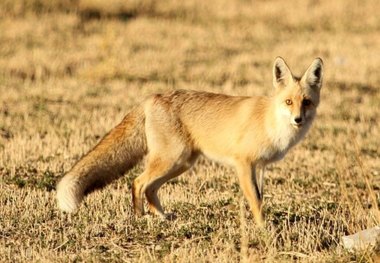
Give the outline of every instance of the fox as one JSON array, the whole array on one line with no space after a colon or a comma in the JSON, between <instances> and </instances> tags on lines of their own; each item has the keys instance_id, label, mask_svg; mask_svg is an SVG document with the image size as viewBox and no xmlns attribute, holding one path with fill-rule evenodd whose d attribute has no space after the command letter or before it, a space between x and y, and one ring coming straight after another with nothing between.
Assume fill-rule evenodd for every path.
<instances>
[{"instance_id":1,"label":"fox","mask_svg":"<svg viewBox=\"0 0 380 263\"><path fill-rule=\"evenodd\" d=\"M315 58L301 77L294 76L283 58L276 57L273 67L273 94L269 96L237 96L190 90L176 90L150 95L128 113L119 124L103 137L97 145L79 160L57 185L57 198L59 209L69 213L76 211L84 197L89 193L104 186L123 175L137 164L144 160L145 164L143 172L132 181L132 200L134 213L138 216L144 215L144 194L151 213L165 219L171 215L165 213L158 197L158 191L163 184L187 171L201 154L215 161L235 168L241 190L247 201L257 226L263 227L265 222L262 210L264 183L264 173L267 165L282 159L288 151L303 139L315 118L320 99L323 75L323 62L321 58Z\"/></svg>"}]
</instances>

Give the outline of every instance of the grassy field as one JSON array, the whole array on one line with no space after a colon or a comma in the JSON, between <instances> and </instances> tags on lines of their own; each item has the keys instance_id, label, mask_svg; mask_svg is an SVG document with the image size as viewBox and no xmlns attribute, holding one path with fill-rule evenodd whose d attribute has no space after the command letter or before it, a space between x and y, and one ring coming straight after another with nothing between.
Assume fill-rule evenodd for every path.
<instances>
[{"instance_id":1,"label":"grassy field","mask_svg":"<svg viewBox=\"0 0 380 263\"><path fill-rule=\"evenodd\" d=\"M212 1L190 0L135 1L43 0L3 0L0 4L0 261L19 262L73 261L102 262L274 262L292 261L313 262L377 262L380 248L350 253L342 248L341 237L380 224L380 70L380 2L376 0L265 1L231 0ZM199 160L191 171L165 185L159 193L166 210L177 213L177 220L168 222L149 216L134 218L131 207L131 182L143 169L138 166L120 180L89 196L76 214L68 215L58 212L55 200L55 186L58 179L110 129L119 122L132 106L150 93L179 88L212 91L235 95L268 95L272 88L272 64L276 56L283 56L295 73L301 74L316 56L322 57L325 65L324 87L317 120L305 140L288 154L284 160L270 167L266 174L264 209L267 225L263 231L256 227L239 187L233 170L204 159Z\"/></svg>"}]
</instances>

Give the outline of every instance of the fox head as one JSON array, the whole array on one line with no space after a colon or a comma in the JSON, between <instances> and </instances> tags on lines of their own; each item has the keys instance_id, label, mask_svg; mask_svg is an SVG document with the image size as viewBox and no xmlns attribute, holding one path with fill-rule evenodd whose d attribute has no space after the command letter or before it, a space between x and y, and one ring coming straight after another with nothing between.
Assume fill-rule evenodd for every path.
<instances>
[{"instance_id":1,"label":"fox head","mask_svg":"<svg viewBox=\"0 0 380 263\"><path fill-rule=\"evenodd\" d=\"M320 58L316 58L311 64L301 78L294 77L286 63L281 57L277 57L274 63L273 72L273 84L275 88L275 98L277 107L277 111L281 119L290 122L288 123L297 129L309 125L316 115L316 109L319 103L320 95L320 90L322 85L323 71L323 63Z\"/></svg>"}]
</instances>

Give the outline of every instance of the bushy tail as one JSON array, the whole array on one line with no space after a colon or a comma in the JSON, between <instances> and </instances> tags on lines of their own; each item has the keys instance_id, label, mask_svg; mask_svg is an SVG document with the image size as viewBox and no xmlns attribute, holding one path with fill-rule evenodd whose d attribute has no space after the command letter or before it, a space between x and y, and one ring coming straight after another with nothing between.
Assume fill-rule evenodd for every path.
<instances>
[{"instance_id":1,"label":"bushy tail","mask_svg":"<svg viewBox=\"0 0 380 263\"><path fill-rule=\"evenodd\" d=\"M145 116L142 108L137 108L125 116L121 123L114 128L87 154L79 160L76 164L62 179L57 186L57 199L59 208L64 211L68 212L72 212L76 210L86 194L96 189L104 186L115 179L118 178L140 161L147 152L146 140L144 128L144 124Z\"/></svg>"}]
</instances>

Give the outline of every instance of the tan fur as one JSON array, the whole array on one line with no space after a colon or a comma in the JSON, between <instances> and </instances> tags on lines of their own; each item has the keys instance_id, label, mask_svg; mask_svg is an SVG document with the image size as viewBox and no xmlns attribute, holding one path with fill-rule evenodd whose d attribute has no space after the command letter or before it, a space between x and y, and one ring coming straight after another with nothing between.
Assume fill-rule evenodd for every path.
<instances>
[{"instance_id":1,"label":"tan fur","mask_svg":"<svg viewBox=\"0 0 380 263\"><path fill-rule=\"evenodd\" d=\"M134 180L132 192L135 212L140 215L144 214L143 203L143 195L145 194L150 210L155 214L166 217L157 195L158 190L162 184L189 169L199 155L203 154L216 161L235 167L243 193L247 199L257 224L262 226L264 222L261 211L263 191L263 178L265 166L270 163L282 159L289 149L302 139L313 121L319 101L323 67L321 59L315 59L301 79L295 78L282 58L277 58L273 69L275 92L273 97L239 97L203 92L179 90L150 96L137 108L127 115L121 123L116 127L90 152L80 160L58 185L57 192L58 204L62 210L70 212L76 209L86 193L95 187L103 185L123 174L147 154L145 171Z\"/></svg>"}]
</instances>

